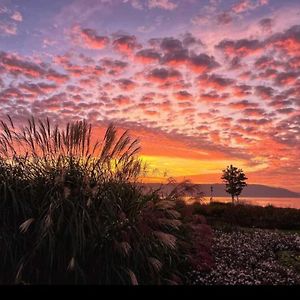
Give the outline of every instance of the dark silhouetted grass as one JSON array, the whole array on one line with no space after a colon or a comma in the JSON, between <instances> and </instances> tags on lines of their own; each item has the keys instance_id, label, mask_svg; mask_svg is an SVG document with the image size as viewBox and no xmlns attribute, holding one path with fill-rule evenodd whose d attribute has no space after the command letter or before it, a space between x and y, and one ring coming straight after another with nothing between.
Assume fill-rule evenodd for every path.
<instances>
[{"instance_id":1,"label":"dark silhouetted grass","mask_svg":"<svg viewBox=\"0 0 300 300\"><path fill-rule=\"evenodd\" d=\"M138 158L139 144L137 140L132 140L126 131L119 135L113 125L109 126L102 140L92 141L91 137L92 127L85 122L77 122L69 124L65 127L53 126L49 120L43 121L31 119L25 127L16 127L10 117L7 122L1 121L0 152L0 283L9 284L171 284L182 283L184 278L183 273L191 264L201 266L209 261L210 234L209 227L186 212L186 207L180 199L179 189L161 197L158 191L144 193L137 183L139 176L144 170L143 164Z\"/></svg>"}]
</instances>

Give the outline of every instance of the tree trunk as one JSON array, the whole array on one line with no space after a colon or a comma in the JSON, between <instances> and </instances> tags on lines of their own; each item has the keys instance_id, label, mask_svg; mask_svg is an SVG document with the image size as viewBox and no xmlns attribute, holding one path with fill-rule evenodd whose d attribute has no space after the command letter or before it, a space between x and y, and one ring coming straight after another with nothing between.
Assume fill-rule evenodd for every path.
<instances>
[{"instance_id":1,"label":"tree trunk","mask_svg":"<svg viewBox=\"0 0 300 300\"><path fill-rule=\"evenodd\" d=\"M234 195L232 193L231 197L232 195L232 202L234 205Z\"/></svg>"}]
</instances>

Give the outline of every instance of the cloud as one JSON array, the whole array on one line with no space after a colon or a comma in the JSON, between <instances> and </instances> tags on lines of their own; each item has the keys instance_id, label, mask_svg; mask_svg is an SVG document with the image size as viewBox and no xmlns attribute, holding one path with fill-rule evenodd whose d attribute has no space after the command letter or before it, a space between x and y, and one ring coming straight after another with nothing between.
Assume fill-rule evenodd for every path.
<instances>
[{"instance_id":1,"label":"cloud","mask_svg":"<svg viewBox=\"0 0 300 300\"><path fill-rule=\"evenodd\" d=\"M127 67L128 67L128 62L110 58L104 58L100 60L100 61L105 69L107 69L107 73L111 75L119 75L123 72L124 72Z\"/></svg>"},{"instance_id":2,"label":"cloud","mask_svg":"<svg viewBox=\"0 0 300 300\"><path fill-rule=\"evenodd\" d=\"M243 84L241 85L237 85L232 87L233 93L234 96L240 98L245 97L251 95L251 93L252 87L248 85Z\"/></svg>"},{"instance_id":3,"label":"cloud","mask_svg":"<svg viewBox=\"0 0 300 300\"><path fill-rule=\"evenodd\" d=\"M21 92L29 92L37 96L45 95L45 94L54 92L58 87L56 84L42 83L44 82L37 83L33 83L25 82L20 84L19 83L18 87Z\"/></svg>"},{"instance_id":4,"label":"cloud","mask_svg":"<svg viewBox=\"0 0 300 300\"><path fill-rule=\"evenodd\" d=\"M144 7L143 3L139 0L123 0L123 3L130 3L133 8L140 10L144 9Z\"/></svg>"},{"instance_id":5,"label":"cloud","mask_svg":"<svg viewBox=\"0 0 300 300\"><path fill-rule=\"evenodd\" d=\"M266 100L271 99L275 91L273 88L265 86L263 86L259 85L261 86L256 86L255 88L255 92L258 97L264 100Z\"/></svg>"},{"instance_id":6,"label":"cloud","mask_svg":"<svg viewBox=\"0 0 300 300\"><path fill-rule=\"evenodd\" d=\"M220 43L216 45L216 49L220 50L225 52L226 55L231 56L247 56L253 54L254 54L260 51L264 48L264 44L258 40L246 39L241 39L236 41L230 40L224 40L220 42Z\"/></svg>"},{"instance_id":7,"label":"cloud","mask_svg":"<svg viewBox=\"0 0 300 300\"><path fill-rule=\"evenodd\" d=\"M296 57L298 56L294 57L293 57L289 59L288 64L289 68L292 69L299 70L300 68L300 56Z\"/></svg>"},{"instance_id":8,"label":"cloud","mask_svg":"<svg viewBox=\"0 0 300 300\"><path fill-rule=\"evenodd\" d=\"M158 8L166 10L172 10L176 9L178 5L171 0L149 0L148 2L148 6L150 9L153 8Z\"/></svg>"},{"instance_id":9,"label":"cloud","mask_svg":"<svg viewBox=\"0 0 300 300\"><path fill-rule=\"evenodd\" d=\"M0 5L0 14L5 14L9 12L9 9L5 6L4 5Z\"/></svg>"},{"instance_id":10,"label":"cloud","mask_svg":"<svg viewBox=\"0 0 300 300\"><path fill-rule=\"evenodd\" d=\"M17 35L18 28L17 23L18 23L22 22L23 18L20 12L18 11L12 11L8 8L4 6L0 6L0 14L4 15L1 17L0 24L0 35L7 36L12 36Z\"/></svg>"},{"instance_id":11,"label":"cloud","mask_svg":"<svg viewBox=\"0 0 300 300\"><path fill-rule=\"evenodd\" d=\"M161 41L160 46L163 51L170 52L179 51L183 50L183 46L181 41L177 39L173 38L163 38Z\"/></svg>"},{"instance_id":12,"label":"cloud","mask_svg":"<svg viewBox=\"0 0 300 300\"><path fill-rule=\"evenodd\" d=\"M243 110L243 114L246 116L257 117L263 117L265 115L266 111L264 109L258 108L247 108Z\"/></svg>"},{"instance_id":13,"label":"cloud","mask_svg":"<svg viewBox=\"0 0 300 300\"><path fill-rule=\"evenodd\" d=\"M196 45L196 46L198 45L203 46L203 45L202 41L191 34L191 33L188 32L186 33L182 36L182 43L184 47L188 47Z\"/></svg>"},{"instance_id":14,"label":"cloud","mask_svg":"<svg viewBox=\"0 0 300 300\"><path fill-rule=\"evenodd\" d=\"M17 28L16 24L11 23L7 22L0 21L0 35L9 35L7 36L16 35L17 33Z\"/></svg>"},{"instance_id":15,"label":"cloud","mask_svg":"<svg viewBox=\"0 0 300 300\"><path fill-rule=\"evenodd\" d=\"M273 57L264 55L262 56L256 60L254 64L255 68L256 68L260 70L265 69L276 68L281 66L283 64L280 62L276 61Z\"/></svg>"},{"instance_id":16,"label":"cloud","mask_svg":"<svg viewBox=\"0 0 300 300\"><path fill-rule=\"evenodd\" d=\"M14 55L3 52L0 52L0 64L6 71L14 76L24 75L25 76L33 78L42 77L45 73L45 69L43 68L39 65L35 63L25 60Z\"/></svg>"},{"instance_id":17,"label":"cloud","mask_svg":"<svg viewBox=\"0 0 300 300\"><path fill-rule=\"evenodd\" d=\"M17 22L22 22L23 20L22 14L18 11L14 11L12 15L11 14L11 19Z\"/></svg>"},{"instance_id":18,"label":"cloud","mask_svg":"<svg viewBox=\"0 0 300 300\"><path fill-rule=\"evenodd\" d=\"M193 55L189 58L188 63L188 67L193 71L196 73L203 73L211 71L219 67L220 65L215 59L213 56L210 56L206 54L203 53L198 55Z\"/></svg>"},{"instance_id":19,"label":"cloud","mask_svg":"<svg viewBox=\"0 0 300 300\"><path fill-rule=\"evenodd\" d=\"M174 95L176 99L180 101L191 100L193 98L192 94L188 93L190 92L184 91L178 91L180 92L176 92Z\"/></svg>"},{"instance_id":20,"label":"cloud","mask_svg":"<svg viewBox=\"0 0 300 300\"><path fill-rule=\"evenodd\" d=\"M251 0L242 0L236 3L232 6L232 10L233 12L238 14L242 13L259 8L260 7L268 4L269 0L255 0L257 1Z\"/></svg>"},{"instance_id":21,"label":"cloud","mask_svg":"<svg viewBox=\"0 0 300 300\"><path fill-rule=\"evenodd\" d=\"M153 82L162 83L166 82L167 81L175 81L181 79L182 76L180 72L174 69L158 68L156 68L152 70L146 75L147 79Z\"/></svg>"},{"instance_id":22,"label":"cloud","mask_svg":"<svg viewBox=\"0 0 300 300\"><path fill-rule=\"evenodd\" d=\"M229 94L227 93L219 94L214 91L212 91L208 93L202 93L199 97L199 101L201 102L203 101L208 103L212 102L213 103L221 103L229 98Z\"/></svg>"},{"instance_id":23,"label":"cloud","mask_svg":"<svg viewBox=\"0 0 300 300\"><path fill-rule=\"evenodd\" d=\"M0 93L0 100L7 102L11 101L15 99L23 99L24 97L23 93L17 88L13 87L7 87L9 88L2 89Z\"/></svg>"},{"instance_id":24,"label":"cloud","mask_svg":"<svg viewBox=\"0 0 300 300\"><path fill-rule=\"evenodd\" d=\"M288 145L293 147L297 147L299 146L300 138L300 115L295 115L283 120L277 124L277 125L274 129L274 136L275 140L283 144Z\"/></svg>"},{"instance_id":25,"label":"cloud","mask_svg":"<svg viewBox=\"0 0 300 300\"><path fill-rule=\"evenodd\" d=\"M66 94L64 93L58 93L48 98L41 100L34 101L34 102L32 105L33 112L34 111L40 111L38 110L46 111L48 110L53 112L54 111L58 111L62 108L62 104L65 99L66 101Z\"/></svg>"},{"instance_id":26,"label":"cloud","mask_svg":"<svg viewBox=\"0 0 300 300\"><path fill-rule=\"evenodd\" d=\"M130 104L131 102L130 98L127 96L121 95L116 96L118 97L113 98L113 101L119 106L126 106Z\"/></svg>"},{"instance_id":27,"label":"cloud","mask_svg":"<svg viewBox=\"0 0 300 300\"><path fill-rule=\"evenodd\" d=\"M221 25L228 24L232 22L233 20L233 19L232 15L228 12L223 12L219 14L218 14L216 18L217 18L217 23Z\"/></svg>"},{"instance_id":28,"label":"cloud","mask_svg":"<svg viewBox=\"0 0 300 300\"><path fill-rule=\"evenodd\" d=\"M136 88L137 84L133 81L129 79L120 79L116 81L116 82L122 90L126 91L130 91Z\"/></svg>"},{"instance_id":29,"label":"cloud","mask_svg":"<svg viewBox=\"0 0 300 300\"><path fill-rule=\"evenodd\" d=\"M264 33L271 33L274 25L274 20L271 18L264 18L259 21L259 25Z\"/></svg>"},{"instance_id":30,"label":"cloud","mask_svg":"<svg viewBox=\"0 0 300 300\"><path fill-rule=\"evenodd\" d=\"M238 119L237 122L238 123L246 125L251 125L256 127L258 126L262 126L267 125L273 122L272 121L272 120L265 118L261 118L257 119Z\"/></svg>"},{"instance_id":31,"label":"cloud","mask_svg":"<svg viewBox=\"0 0 300 300\"><path fill-rule=\"evenodd\" d=\"M64 69L71 75L75 77L90 76L100 76L104 74L105 72L105 68L101 66L98 66L80 65L66 64L68 65L64 65Z\"/></svg>"},{"instance_id":32,"label":"cloud","mask_svg":"<svg viewBox=\"0 0 300 300\"><path fill-rule=\"evenodd\" d=\"M255 108L259 105L257 103L251 102L247 100L241 100L243 101L233 102L229 103L229 107L230 107L237 110L245 109L250 108Z\"/></svg>"},{"instance_id":33,"label":"cloud","mask_svg":"<svg viewBox=\"0 0 300 300\"><path fill-rule=\"evenodd\" d=\"M272 46L279 50L284 51L284 53L286 53L290 55L300 55L300 25L295 25L290 28L284 32L275 34L269 38L266 42L268 43L268 45Z\"/></svg>"},{"instance_id":34,"label":"cloud","mask_svg":"<svg viewBox=\"0 0 300 300\"><path fill-rule=\"evenodd\" d=\"M102 49L108 46L109 42L109 38L105 36L101 36L97 34L95 30L87 28L80 28L79 26L75 26L72 30L72 37L74 42L79 46L91 49Z\"/></svg>"},{"instance_id":35,"label":"cloud","mask_svg":"<svg viewBox=\"0 0 300 300\"><path fill-rule=\"evenodd\" d=\"M277 112L284 115L288 115L293 113L297 110L291 107L286 107L288 108L282 108L277 110Z\"/></svg>"},{"instance_id":36,"label":"cloud","mask_svg":"<svg viewBox=\"0 0 300 300\"><path fill-rule=\"evenodd\" d=\"M291 85L295 83L300 75L300 74L299 70L298 72L286 72L278 73L276 77L275 78L275 83L278 85Z\"/></svg>"},{"instance_id":37,"label":"cloud","mask_svg":"<svg viewBox=\"0 0 300 300\"><path fill-rule=\"evenodd\" d=\"M124 54L132 54L135 49L140 48L140 46L137 42L137 38L133 35L120 35L114 39L113 42L113 47L115 50Z\"/></svg>"},{"instance_id":38,"label":"cloud","mask_svg":"<svg viewBox=\"0 0 300 300\"><path fill-rule=\"evenodd\" d=\"M181 65L185 65L186 63L189 59L189 54L187 49L180 49L182 50L171 51L164 55L161 60L163 64L168 64L169 66L173 66L173 67Z\"/></svg>"},{"instance_id":39,"label":"cloud","mask_svg":"<svg viewBox=\"0 0 300 300\"><path fill-rule=\"evenodd\" d=\"M215 74L209 75L205 74L198 77L198 79L199 87L204 88L208 88L206 87L212 88L216 90L223 90L228 87L232 85L234 82L234 80L229 78L226 78Z\"/></svg>"},{"instance_id":40,"label":"cloud","mask_svg":"<svg viewBox=\"0 0 300 300\"><path fill-rule=\"evenodd\" d=\"M159 52L158 52L153 49L145 49L138 51L135 55L136 62L137 61L141 63L146 64L154 63L160 60L161 56Z\"/></svg>"},{"instance_id":41,"label":"cloud","mask_svg":"<svg viewBox=\"0 0 300 300\"><path fill-rule=\"evenodd\" d=\"M48 80L55 81L57 83L65 83L69 80L69 76L64 74L62 74L52 69L51 69L47 71L46 75L45 75Z\"/></svg>"},{"instance_id":42,"label":"cloud","mask_svg":"<svg viewBox=\"0 0 300 300\"><path fill-rule=\"evenodd\" d=\"M104 48L108 45L109 41L109 38L105 36L101 36L97 35L95 31L90 29L82 29L81 32L81 37L87 47L93 49L100 49Z\"/></svg>"}]
</instances>

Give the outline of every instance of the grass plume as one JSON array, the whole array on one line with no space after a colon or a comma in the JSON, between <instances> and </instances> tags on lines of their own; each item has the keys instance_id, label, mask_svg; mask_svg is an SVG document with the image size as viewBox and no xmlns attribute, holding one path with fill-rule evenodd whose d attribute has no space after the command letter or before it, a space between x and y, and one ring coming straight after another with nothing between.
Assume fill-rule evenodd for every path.
<instances>
[{"instance_id":1,"label":"grass plume","mask_svg":"<svg viewBox=\"0 0 300 300\"><path fill-rule=\"evenodd\" d=\"M84 121L80 121L68 124L63 128L52 124L48 119L44 121L31 118L24 127L16 127L9 117L7 121L1 121L0 146L0 266L0 283L61 284L142 284L181 283L181 268L185 267L192 248L190 227L183 218L181 210L178 206L178 193L174 191L168 195L162 196L156 191L144 193L136 181L144 170L143 163L138 159L139 144L138 140L132 139L126 130L120 136L113 125L109 125L102 140L92 140L92 127Z\"/></svg>"}]
</instances>

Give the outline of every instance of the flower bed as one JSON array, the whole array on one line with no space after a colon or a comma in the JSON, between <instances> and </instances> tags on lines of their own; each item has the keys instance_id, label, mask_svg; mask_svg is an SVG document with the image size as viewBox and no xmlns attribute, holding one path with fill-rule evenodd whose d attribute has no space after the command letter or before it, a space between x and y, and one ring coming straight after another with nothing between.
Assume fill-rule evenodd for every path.
<instances>
[{"instance_id":1,"label":"flower bed","mask_svg":"<svg viewBox=\"0 0 300 300\"><path fill-rule=\"evenodd\" d=\"M300 253L300 233L286 233L275 231L256 229L254 230L238 230L230 232L225 232L221 230L214 230L213 249L214 265L208 272L191 271L188 275L188 280L190 284L211 285L283 285L300 284L300 274L293 266L282 263L279 253L283 251L291 251L294 253Z\"/></svg>"}]
</instances>

